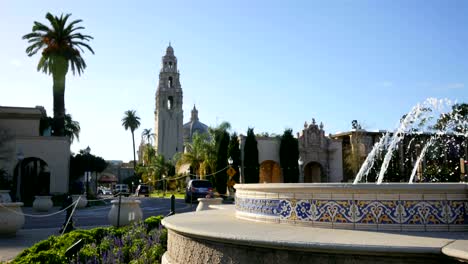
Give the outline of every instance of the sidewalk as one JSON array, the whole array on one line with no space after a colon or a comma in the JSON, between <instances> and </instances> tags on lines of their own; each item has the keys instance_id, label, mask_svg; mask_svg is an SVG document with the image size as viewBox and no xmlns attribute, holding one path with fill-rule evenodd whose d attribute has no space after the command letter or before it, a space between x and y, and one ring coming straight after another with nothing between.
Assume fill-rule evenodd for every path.
<instances>
[{"instance_id":1,"label":"sidewalk","mask_svg":"<svg viewBox=\"0 0 468 264\"><path fill-rule=\"evenodd\" d=\"M42 228L40 229L20 229L14 237L0 237L0 263L8 261L13 259L20 253L25 249L30 247L36 243L47 238L52 235L59 235L59 228ZM97 226L85 226L83 227L75 227L78 229L91 229Z\"/></svg>"}]
</instances>

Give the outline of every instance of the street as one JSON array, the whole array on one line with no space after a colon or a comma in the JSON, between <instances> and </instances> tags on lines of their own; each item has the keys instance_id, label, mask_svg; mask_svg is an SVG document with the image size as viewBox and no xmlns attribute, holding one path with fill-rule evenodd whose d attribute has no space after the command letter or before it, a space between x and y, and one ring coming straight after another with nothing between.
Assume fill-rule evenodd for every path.
<instances>
[{"instance_id":1,"label":"street","mask_svg":"<svg viewBox=\"0 0 468 264\"><path fill-rule=\"evenodd\" d=\"M107 218L109 211L111 207L110 200L107 200L108 205L102 206L93 206L75 210L73 217L75 227L96 226L106 226L110 224ZM129 199L137 199L141 201L140 206L143 212L143 220L150 216L167 215L170 211L170 199L143 197L132 197ZM64 212L47 217L39 217L25 216L25 222L24 229L51 228L55 228L60 229L65 220L66 213ZM197 204L195 203L191 205L184 202L183 199L176 199L175 207L176 213L180 213L192 211L196 209ZM51 212L41 213L33 211L31 207L23 207L22 209L24 214L41 215L47 215L59 211L60 207L54 207Z\"/></svg>"}]
</instances>

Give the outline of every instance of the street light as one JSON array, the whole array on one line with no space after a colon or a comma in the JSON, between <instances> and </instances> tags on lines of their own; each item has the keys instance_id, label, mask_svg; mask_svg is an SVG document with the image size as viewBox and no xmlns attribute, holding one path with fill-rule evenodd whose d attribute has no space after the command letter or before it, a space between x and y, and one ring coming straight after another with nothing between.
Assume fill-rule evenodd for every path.
<instances>
[{"instance_id":1,"label":"street light","mask_svg":"<svg viewBox=\"0 0 468 264\"><path fill-rule=\"evenodd\" d=\"M300 156L298 160L299 170L299 182L302 183L304 182L302 171L302 166L304 163L301 157Z\"/></svg>"},{"instance_id":2,"label":"street light","mask_svg":"<svg viewBox=\"0 0 468 264\"><path fill-rule=\"evenodd\" d=\"M87 147L84 151L87 157L87 170L89 171L85 171L86 184L86 188L85 192L86 194L86 198L89 199L88 195L89 187L89 179L90 175L89 168L89 155L91 150L89 146L87 146Z\"/></svg>"},{"instance_id":3,"label":"street light","mask_svg":"<svg viewBox=\"0 0 468 264\"><path fill-rule=\"evenodd\" d=\"M20 187L21 183L22 165L22 162L24 158L24 155L22 151L20 149L17 154L17 158L19 162L17 163L19 164L17 181L16 200L19 201L21 200L21 194L20 190L21 186Z\"/></svg>"},{"instance_id":4,"label":"street light","mask_svg":"<svg viewBox=\"0 0 468 264\"><path fill-rule=\"evenodd\" d=\"M230 156L227 161L228 161L229 166L229 170L228 168L227 173L229 177L227 184L227 186L228 196L231 197L233 193L233 190L230 189L233 187L232 182L232 178L235 174L235 170L232 168L233 160Z\"/></svg>"}]
</instances>

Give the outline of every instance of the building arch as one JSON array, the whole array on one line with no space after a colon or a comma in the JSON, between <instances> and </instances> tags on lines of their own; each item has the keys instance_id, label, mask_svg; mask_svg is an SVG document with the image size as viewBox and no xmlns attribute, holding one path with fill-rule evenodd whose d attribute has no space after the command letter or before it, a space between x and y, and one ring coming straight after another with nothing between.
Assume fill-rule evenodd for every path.
<instances>
[{"instance_id":1,"label":"building arch","mask_svg":"<svg viewBox=\"0 0 468 264\"><path fill-rule=\"evenodd\" d=\"M32 203L35 195L48 195L50 192L50 172L48 164L44 160L40 158L34 157L29 157L17 162L14 171L14 187L12 193L16 200L18 199L18 178L20 181L19 190L19 194L21 201L27 204Z\"/></svg>"},{"instance_id":2,"label":"building arch","mask_svg":"<svg viewBox=\"0 0 468 264\"><path fill-rule=\"evenodd\" d=\"M312 162L307 163L304 167L304 182L307 183L318 183L322 182L322 179L324 174L323 167L320 163L312 161L314 162Z\"/></svg>"},{"instance_id":3,"label":"building arch","mask_svg":"<svg viewBox=\"0 0 468 264\"><path fill-rule=\"evenodd\" d=\"M260 165L259 179L259 183L282 183L282 177L281 168L278 162L276 162L272 160L264 160Z\"/></svg>"}]
</instances>

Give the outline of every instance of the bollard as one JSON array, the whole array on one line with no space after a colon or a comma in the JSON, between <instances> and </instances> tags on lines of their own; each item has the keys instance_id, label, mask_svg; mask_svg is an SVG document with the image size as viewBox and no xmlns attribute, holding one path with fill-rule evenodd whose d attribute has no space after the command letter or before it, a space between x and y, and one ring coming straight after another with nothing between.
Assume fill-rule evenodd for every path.
<instances>
[{"instance_id":1,"label":"bollard","mask_svg":"<svg viewBox=\"0 0 468 264\"><path fill-rule=\"evenodd\" d=\"M119 191L119 200L118 207L117 222L117 228L121 227L120 226L120 217L121 201L121 194Z\"/></svg>"},{"instance_id":2,"label":"bollard","mask_svg":"<svg viewBox=\"0 0 468 264\"><path fill-rule=\"evenodd\" d=\"M173 194L171 197L171 208L169 214L166 216L170 216L175 214L175 197Z\"/></svg>"},{"instance_id":3,"label":"bollard","mask_svg":"<svg viewBox=\"0 0 468 264\"><path fill-rule=\"evenodd\" d=\"M171 213L174 214L175 214L175 198L174 193L171 197Z\"/></svg>"}]
</instances>

